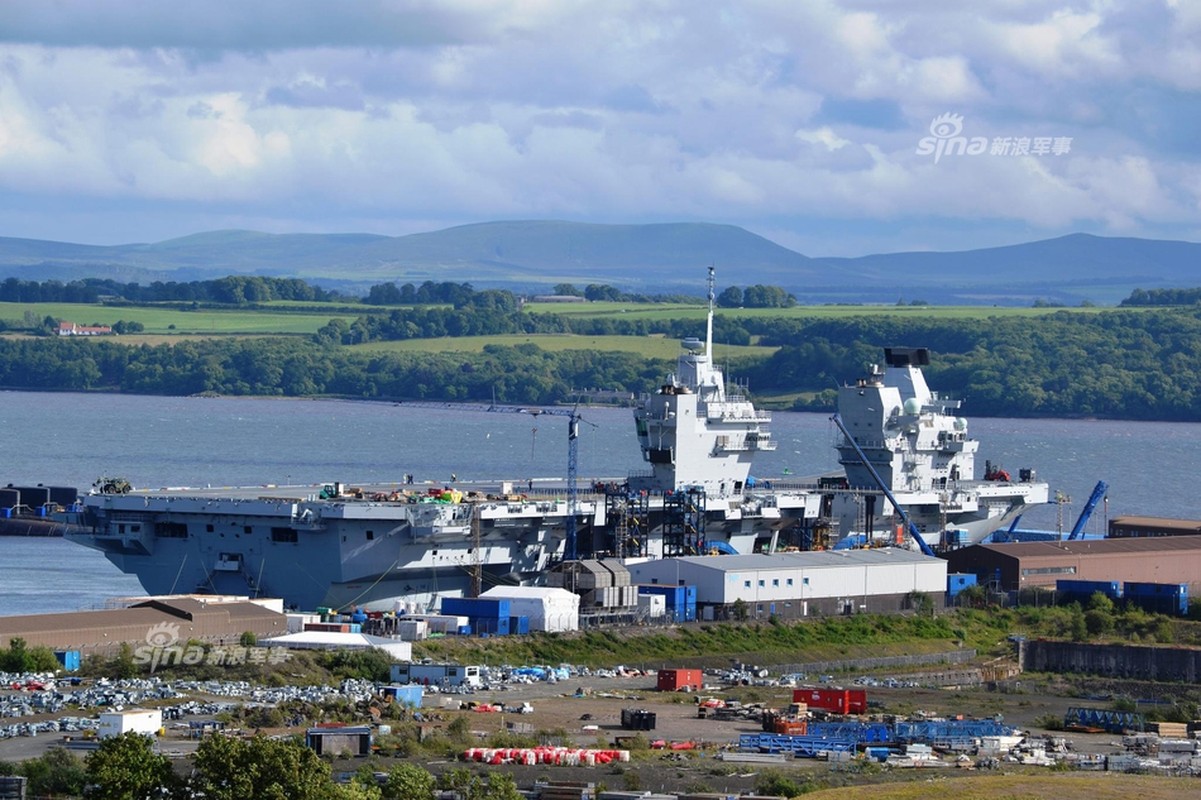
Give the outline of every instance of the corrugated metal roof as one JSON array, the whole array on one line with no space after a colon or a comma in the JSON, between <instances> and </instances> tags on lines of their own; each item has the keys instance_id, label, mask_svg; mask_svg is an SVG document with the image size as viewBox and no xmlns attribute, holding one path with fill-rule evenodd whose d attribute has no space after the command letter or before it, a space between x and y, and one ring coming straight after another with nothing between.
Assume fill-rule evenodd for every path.
<instances>
[{"instance_id":1,"label":"corrugated metal roof","mask_svg":"<svg viewBox=\"0 0 1201 800\"><path fill-rule=\"evenodd\" d=\"M563 588L520 586L505 586L493 587L482 593L481 597L492 599L519 598L533 598L537 599L548 598L579 598L573 593Z\"/></svg>"},{"instance_id":2,"label":"corrugated metal roof","mask_svg":"<svg viewBox=\"0 0 1201 800\"><path fill-rule=\"evenodd\" d=\"M1068 555L1165 552L1188 552L1201 550L1201 536L1159 536L1151 537L1113 538L1084 540L982 544L973 546L1011 557L1020 558L1049 557Z\"/></svg>"},{"instance_id":3,"label":"corrugated metal roof","mask_svg":"<svg viewBox=\"0 0 1201 800\"><path fill-rule=\"evenodd\" d=\"M1171 518L1165 518L1149 516L1125 515L1110 518L1110 525L1121 525L1175 530L1201 531L1201 521Z\"/></svg>"},{"instance_id":4,"label":"corrugated metal roof","mask_svg":"<svg viewBox=\"0 0 1201 800\"><path fill-rule=\"evenodd\" d=\"M232 623L254 620L283 620L283 616L253 603L229 603L207 606L192 601L171 600L146 602L127 608L0 617L0 636L7 642L7 637L32 632L47 633L61 631L67 632L85 629L97 631L131 625L149 626L176 618L196 622L208 621Z\"/></svg>"},{"instance_id":5,"label":"corrugated metal roof","mask_svg":"<svg viewBox=\"0 0 1201 800\"><path fill-rule=\"evenodd\" d=\"M871 548L863 549L794 552L772 554L757 554L683 557L679 561L704 567L729 571L800 568L815 569L854 566L877 566L903 564L920 564L942 561L917 552L896 548Z\"/></svg>"}]
</instances>

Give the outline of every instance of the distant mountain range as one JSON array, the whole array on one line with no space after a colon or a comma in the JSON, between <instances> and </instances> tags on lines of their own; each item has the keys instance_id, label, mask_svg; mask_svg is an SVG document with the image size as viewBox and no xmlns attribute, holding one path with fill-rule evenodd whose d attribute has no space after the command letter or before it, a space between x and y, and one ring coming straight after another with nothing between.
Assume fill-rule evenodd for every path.
<instances>
[{"instance_id":1,"label":"distant mountain range","mask_svg":"<svg viewBox=\"0 0 1201 800\"><path fill-rule=\"evenodd\" d=\"M427 280L471 283L475 287L540 292L560 283L611 285L630 292L703 294L707 266L717 266L718 288L759 284L784 287L803 303L905 303L1029 305L1035 302L1116 304L1133 290L1200 286L1201 243L1073 235L1010 246L955 252L904 252L849 258L807 257L736 226L709 224L602 225L551 221L512 221L475 224L398 237L363 234L269 234L250 231L213 231L150 244L100 246L0 237L0 278L67 281L87 277L107 277L125 282L190 281L240 274L301 278L326 287L363 295L371 285L387 282L419 284Z\"/></svg>"}]
</instances>

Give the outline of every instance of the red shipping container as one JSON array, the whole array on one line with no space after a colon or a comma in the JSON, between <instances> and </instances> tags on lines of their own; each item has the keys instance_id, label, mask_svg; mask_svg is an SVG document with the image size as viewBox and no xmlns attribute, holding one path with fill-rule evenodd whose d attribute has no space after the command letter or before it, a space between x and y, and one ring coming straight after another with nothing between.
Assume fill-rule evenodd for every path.
<instances>
[{"instance_id":1,"label":"red shipping container","mask_svg":"<svg viewBox=\"0 0 1201 800\"><path fill-rule=\"evenodd\" d=\"M806 703L810 709L817 709L840 714L863 714L867 712L866 690L826 689L815 689L795 689L793 693L793 703Z\"/></svg>"},{"instance_id":2,"label":"red shipping container","mask_svg":"<svg viewBox=\"0 0 1201 800\"><path fill-rule=\"evenodd\" d=\"M700 691L703 686L703 680L702 671L698 669L667 669L658 671L657 688L661 691L679 691L683 690Z\"/></svg>"}]
</instances>

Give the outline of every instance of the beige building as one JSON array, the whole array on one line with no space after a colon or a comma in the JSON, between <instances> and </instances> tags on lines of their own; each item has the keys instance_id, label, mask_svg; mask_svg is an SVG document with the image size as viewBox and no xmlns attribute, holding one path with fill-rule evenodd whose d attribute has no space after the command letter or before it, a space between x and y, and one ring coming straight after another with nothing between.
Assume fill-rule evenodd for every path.
<instances>
[{"instance_id":1,"label":"beige building","mask_svg":"<svg viewBox=\"0 0 1201 800\"><path fill-rule=\"evenodd\" d=\"M1173 584L1188 583L1191 596L1201 591L1201 536L1158 536L1147 538L1113 538L1085 540L982 544L953 551L948 557L948 572L975 574L982 586L999 580L1001 590L1010 591L1036 587L1054 588L1058 580L1088 580Z\"/></svg>"},{"instance_id":2,"label":"beige building","mask_svg":"<svg viewBox=\"0 0 1201 800\"><path fill-rule=\"evenodd\" d=\"M0 617L0 642L6 646L11 639L20 637L29 646L43 646L53 650L78 650L85 654L115 652L122 644L164 646L195 640L211 644L236 644L247 630L260 638L287 634L287 619L285 615L262 604L243 599L198 596L147 598L128 607L104 610Z\"/></svg>"}]
</instances>

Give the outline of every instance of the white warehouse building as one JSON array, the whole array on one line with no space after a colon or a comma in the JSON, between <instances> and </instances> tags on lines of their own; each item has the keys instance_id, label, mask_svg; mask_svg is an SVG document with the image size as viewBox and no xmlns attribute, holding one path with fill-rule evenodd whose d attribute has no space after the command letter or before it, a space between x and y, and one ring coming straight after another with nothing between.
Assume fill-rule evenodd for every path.
<instances>
[{"instance_id":1,"label":"white warehouse building","mask_svg":"<svg viewBox=\"0 0 1201 800\"><path fill-rule=\"evenodd\" d=\"M774 616L785 618L870 612L874 614L912 609L915 592L928 596L936 608L944 606L947 583L947 561L896 548L879 548L759 554L703 556L663 559L626 565L635 584L695 585L699 619L732 619L734 604L741 599L750 618Z\"/></svg>"},{"instance_id":2,"label":"white warehouse building","mask_svg":"<svg viewBox=\"0 0 1201 800\"><path fill-rule=\"evenodd\" d=\"M579 630L579 620L580 596L563 588L512 586L504 585L494 587L482 593L481 597L493 599L509 600L511 616L528 616L530 631L556 632Z\"/></svg>"}]
</instances>

